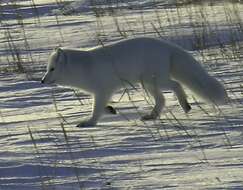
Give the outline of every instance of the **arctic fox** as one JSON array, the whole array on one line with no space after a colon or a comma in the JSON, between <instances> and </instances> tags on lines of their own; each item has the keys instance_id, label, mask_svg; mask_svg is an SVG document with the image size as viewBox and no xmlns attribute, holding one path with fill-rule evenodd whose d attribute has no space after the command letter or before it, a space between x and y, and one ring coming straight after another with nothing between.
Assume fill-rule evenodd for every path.
<instances>
[{"instance_id":1,"label":"arctic fox","mask_svg":"<svg viewBox=\"0 0 243 190\"><path fill-rule=\"evenodd\" d=\"M160 115L161 111L165 104L165 100L161 90L170 90L175 93L181 106L186 113L190 111L191 107L187 101L185 92L182 87L182 83L196 94L205 100L214 104L222 104L227 102L228 98L227 94L223 86L215 79L208 74L203 68L191 55L181 48L169 42L153 38L141 37L139 38L129 39L105 46L92 49L86 51L74 49L64 49L58 48L50 55L47 67L47 71L42 79L42 83L51 84L56 84L78 88L90 93L94 96L94 100L92 116L88 119L81 122L77 127L95 125L100 117L113 93L120 88L136 83L141 83L147 92L149 92L154 99L155 105L151 113L143 117L144 120L155 119Z\"/></svg>"}]
</instances>

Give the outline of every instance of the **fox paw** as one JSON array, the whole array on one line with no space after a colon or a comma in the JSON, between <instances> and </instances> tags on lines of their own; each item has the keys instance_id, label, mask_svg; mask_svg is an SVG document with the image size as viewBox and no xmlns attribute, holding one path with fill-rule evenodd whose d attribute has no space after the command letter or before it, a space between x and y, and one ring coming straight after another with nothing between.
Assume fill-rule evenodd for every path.
<instances>
[{"instance_id":1,"label":"fox paw","mask_svg":"<svg viewBox=\"0 0 243 190\"><path fill-rule=\"evenodd\" d=\"M186 103L184 108L183 109L185 113L187 113L192 109L189 103Z\"/></svg>"},{"instance_id":2,"label":"fox paw","mask_svg":"<svg viewBox=\"0 0 243 190\"><path fill-rule=\"evenodd\" d=\"M158 117L152 114L147 114L149 115L145 115L141 117L141 120L144 121L150 120L154 120Z\"/></svg>"},{"instance_id":3,"label":"fox paw","mask_svg":"<svg viewBox=\"0 0 243 190\"><path fill-rule=\"evenodd\" d=\"M117 114L116 110L111 106L110 107L109 105L105 107L105 111L110 114L114 114L113 115Z\"/></svg>"},{"instance_id":4,"label":"fox paw","mask_svg":"<svg viewBox=\"0 0 243 190\"><path fill-rule=\"evenodd\" d=\"M85 120L81 122L75 127L90 127L95 125L97 123L91 120Z\"/></svg>"}]
</instances>

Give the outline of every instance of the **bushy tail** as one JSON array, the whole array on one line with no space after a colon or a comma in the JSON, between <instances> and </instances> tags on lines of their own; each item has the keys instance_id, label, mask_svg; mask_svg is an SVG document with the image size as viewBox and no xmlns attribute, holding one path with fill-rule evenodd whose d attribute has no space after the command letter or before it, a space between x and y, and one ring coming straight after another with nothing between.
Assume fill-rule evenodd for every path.
<instances>
[{"instance_id":1,"label":"bushy tail","mask_svg":"<svg viewBox=\"0 0 243 190\"><path fill-rule=\"evenodd\" d=\"M227 102L228 101L228 97L226 92L224 88L215 78L211 77L201 65L189 54L183 50L179 50L179 51L171 55L171 69L170 73L172 78L180 83L184 84L186 86L190 89L197 95L203 99L209 102L211 102L215 104L223 104Z\"/></svg>"}]
</instances>

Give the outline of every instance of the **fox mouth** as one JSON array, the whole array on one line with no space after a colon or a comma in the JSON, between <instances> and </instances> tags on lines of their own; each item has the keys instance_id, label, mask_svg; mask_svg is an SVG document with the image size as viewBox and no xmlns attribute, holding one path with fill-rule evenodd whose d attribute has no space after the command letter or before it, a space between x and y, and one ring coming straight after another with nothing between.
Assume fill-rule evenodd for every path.
<instances>
[{"instance_id":1,"label":"fox mouth","mask_svg":"<svg viewBox=\"0 0 243 190\"><path fill-rule=\"evenodd\" d=\"M49 81L45 80L45 78L41 80L41 83L44 84L49 84L47 85L55 84L56 81L54 80L47 80Z\"/></svg>"}]
</instances>

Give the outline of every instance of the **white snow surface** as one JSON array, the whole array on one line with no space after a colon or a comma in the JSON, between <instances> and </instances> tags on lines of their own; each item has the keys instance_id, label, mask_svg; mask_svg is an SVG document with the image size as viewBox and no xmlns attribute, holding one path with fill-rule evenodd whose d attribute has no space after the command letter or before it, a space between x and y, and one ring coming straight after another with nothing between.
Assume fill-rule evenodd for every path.
<instances>
[{"instance_id":1,"label":"white snow surface","mask_svg":"<svg viewBox=\"0 0 243 190\"><path fill-rule=\"evenodd\" d=\"M39 19L34 14L29 1L18 2L24 6L19 11L23 14L24 32L14 19L16 15L8 5L9 1L4 1L1 8L6 8L0 29L0 133L0 190L65 190L88 189L223 189L243 189L243 96L242 88L243 74L242 65L243 61L241 45L242 34L236 21L232 20L232 27L228 24L223 5L202 5L207 14L209 26L205 32L199 22L197 13L202 7L198 5L182 6L176 11L175 7L168 8L165 1L146 0L142 1L129 0L120 2L119 6L125 7L114 15L105 14L97 19L91 9L84 11L79 7L90 7L89 1L76 1L66 5L74 7L80 13L67 16L61 14L53 15L58 12L55 1L35 1L39 12ZM119 40L125 36L129 38L139 36L149 36L160 37L177 43L190 51L206 68L210 73L223 83L232 101L227 105L216 107L196 100L187 88L188 99L192 106L192 111L188 114L184 114L172 92L165 92L166 100L166 107L158 120L141 122L140 117L151 110L153 103L144 90L138 86L130 88L128 93L123 96L123 90L119 91L113 96L111 104L117 111L117 115L105 114L101 119L97 126L82 128L75 128L81 118L87 117L91 113L92 97L75 89L44 85L40 84L40 79L44 72L49 52L58 45L79 48L87 48L99 45L98 37L105 44ZM6 68L11 67L11 53L6 41L6 27L10 28L11 34L28 74L5 72ZM204 46L197 46L197 34L204 34ZM127 9L128 5L139 5L133 10ZM103 1L94 1L101 3L96 6L109 6ZM192 9L194 15L188 16L188 9ZM160 35L154 31L154 26L161 31ZM195 22L199 26L191 26L189 21ZM161 23L157 22L158 16L162 18ZM117 1L110 1L113 7ZM237 4L242 11L242 4ZM27 40L22 40L24 34ZM179 13L180 20L176 19ZM171 20L165 19L168 15ZM154 9L155 3L158 8Z\"/></svg>"},{"instance_id":2,"label":"white snow surface","mask_svg":"<svg viewBox=\"0 0 243 190\"><path fill-rule=\"evenodd\" d=\"M135 9L141 9L150 8L154 6L155 5L174 5L176 1L174 0L158 0L154 1L148 0L139 0L141 1L135 0L91 0L93 1L87 0L77 0L79 1L75 1L65 7L64 12L66 14L71 11L72 13L72 11L76 13L82 13L91 11L95 8L101 9L105 9L108 7L110 7L118 9L126 8ZM58 13L58 12L61 13L59 11L55 11Z\"/></svg>"}]
</instances>

